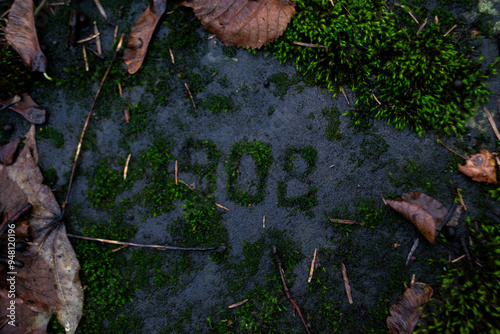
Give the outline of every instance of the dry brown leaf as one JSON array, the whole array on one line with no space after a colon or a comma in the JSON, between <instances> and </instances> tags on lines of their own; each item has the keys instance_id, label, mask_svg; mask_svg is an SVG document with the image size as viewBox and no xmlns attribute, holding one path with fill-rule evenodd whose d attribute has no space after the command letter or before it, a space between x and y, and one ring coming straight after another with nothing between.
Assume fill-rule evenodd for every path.
<instances>
[{"instance_id":1,"label":"dry brown leaf","mask_svg":"<svg viewBox=\"0 0 500 334\"><path fill-rule=\"evenodd\" d=\"M35 25L33 2L32 0L15 0L10 8L7 25L5 31L5 37L9 44L11 44L21 57L27 66L31 71L46 72L47 60L41 49L37 36Z\"/></svg>"},{"instance_id":2,"label":"dry brown leaf","mask_svg":"<svg viewBox=\"0 0 500 334\"><path fill-rule=\"evenodd\" d=\"M13 163L14 155L17 149L18 145L20 141L20 138L17 138L17 139L10 143L0 147L0 164L6 165L4 166L10 165Z\"/></svg>"},{"instance_id":3,"label":"dry brown leaf","mask_svg":"<svg viewBox=\"0 0 500 334\"><path fill-rule=\"evenodd\" d=\"M419 308L429 300L433 293L433 289L425 283L415 282L412 286L406 289L399 301L394 304L390 307L390 315L387 319L387 325L390 334L412 334L417 323L422 310Z\"/></svg>"},{"instance_id":4,"label":"dry brown leaf","mask_svg":"<svg viewBox=\"0 0 500 334\"><path fill-rule=\"evenodd\" d=\"M282 35L295 11L295 3L288 0L191 0L181 3L185 6L193 8L195 14L202 23L206 29L215 34L226 44L255 49L260 47L277 38Z\"/></svg>"},{"instance_id":5,"label":"dry brown leaf","mask_svg":"<svg viewBox=\"0 0 500 334\"><path fill-rule=\"evenodd\" d=\"M22 100L8 107L12 110L20 114L27 120L31 123L36 124L44 124L46 117L46 109L40 106L25 92L22 96ZM7 100L0 100L0 104L7 105L14 101L17 97L13 97Z\"/></svg>"},{"instance_id":6,"label":"dry brown leaf","mask_svg":"<svg viewBox=\"0 0 500 334\"><path fill-rule=\"evenodd\" d=\"M417 228L426 238L431 244L435 244L437 233L436 228L444 219L448 211L441 203L422 193L416 192L412 192L404 195L396 200L384 200L384 204L389 206L402 215L409 221L413 223Z\"/></svg>"},{"instance_id":7,"label":"dry brown leaf","mask_svg":"<svg viewBox=\"0 0 500 334\"><path fill-rule=\"evenodd\" d=\"M478 154L473 155L466 160L465 166L458 164L458 167L460 171L475 181L492 183L497 184L496 170L496 166L494 157L491 152L485 149L481 149Z\"/></svg>"},{"instance_id":8,"label":"dry brown leaf","mask_svg":"<svg viewBox=\"0 0 500 334\"><path fill-rule=\"evenodd\" d=\"M39 252L37 246L31 245L24 251L16 250L16 261L21 261L25 266L10 268L5 264L0 267L0 278L8 272L15 271L16 275L7 274L8 280L14 275L15 283L15 298L9 298L10 285L0 284L0 319L7 319L8 309L13 299L15 303L15 319L9 318L17 325L14 327L7 323L2 330L11 333L45 333L48 322L55 314L68 333L74 333L81 317L83 302L83 292L78 275L79 265L72 247L67 237L64 225L58 221L61 211L49 187L42 184L42 175L35 162L36 153L32 153L35 143L35 129L33 124L26 137L25 146L13 164L9 166L0 165L0 212L4 212L1 222L5 222L13 217L21 208L29 203L33 208L31 213L15 224L16 239L30 238L33 243L41 245ZM8 246L5 232L0 239L0 255L5 258Z\"/></svg>"},{"instance_id":9,"label":"dry brown leaf","mask_svg":"<svg viewBox=\"0 0 500 334\"><path fill-rule=\"evenodd\" d=\"M140 17L132 29L128 39L127 45L124 51L123 60L127 66L129 74L135 74L140 68L145 57L150 40L153 33L158 22L165 11L167 2L166 0L152 0L149 6Z\"/></svg>"}]
</instances>

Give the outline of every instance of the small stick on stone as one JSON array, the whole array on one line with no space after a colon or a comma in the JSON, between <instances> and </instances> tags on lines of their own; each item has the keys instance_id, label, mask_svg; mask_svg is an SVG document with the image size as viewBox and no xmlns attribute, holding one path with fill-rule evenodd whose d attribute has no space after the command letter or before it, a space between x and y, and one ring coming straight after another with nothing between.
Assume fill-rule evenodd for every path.
<instances>
[{"instance_id":1,"label":"small stick on stone","mask_svg":"<svg viewBox=\"0 0 500 334\"><path fill-rule=\"evenodd\" d=\"M419 34L423 29L427 23L427 17L425 20L419 28L417 32L417 35L419 35Z\"/></svg>"},{"instance_id":2,"label":"small stick on stone","mask_svg":"<svg viewBox=\"0 0 500 334\"><path fill-rule=\"evenodd\" d=\"M85 69L88 73L89 69L89 68L87 56L85 45L82 45L82 49L84 60L85 65Z\"/></svg>"},{"instance_id":3,"label":"small stick on stone","mask_svg":"<svg viewBox=\"0 0 500 334\"><path fill-rule=\"evenodd\" d=\"M169 47L169 51L171 58L172 64L175 64L175 61L173 53L171 49Z\"/></svg>"},{"instance_id":4,"label":"small stick on stone","mask_svg":"<svg viewBox=\"0 0 500 334\"><path fill-rule=\"evenodd\" d=\"M307 47L316 48L324 48L326 49L327 47L323 45L314 44L298 42L293 42L294 45Z\"/></svg>"},{"instance_id":5,"label":"small stick on stone","mask_svg":"<svg viewBox=\"0 0 500 334\"><path fill-rule=\"evenodd\" d=\"M245 300L235 303L227 307L229 308L229 309L237 307L242 305L246 303L249 299L245 299Z\"/></svg>"},{"instance_id":6,"label":"small stick on stone","mask_svg":"<svg viewBox=\"0 0 500 334\"><path fill-rule=\"evenodd\" d=\"M100 13L107 22L108 20L108 18L104 9L101 4L99 0L94 0L95 3Z\"/></svg>"},{"instance_id":7,"label":"small stick on stone","mask_svg":"<svg viewBox=\"0 0 500 334\"><path fill-rule=\"evenodd\" d=\"M373 97L379 105L383 105L382 104L375 95L373 92L372 95Z\"/></svg>"},{"instance_id":8,"label":"small stick on stone","mask_svg":"<svg viewBox=\"0 0 500 334\"><path fill-rule=\"evenodd\" d=\"M496 136L499 141L500 139L500 134L498 129L492 117L492 116L486 106L483 106L483 109L485 112Z\"/></svg>"},{"instance_id":9,"label":"small stick on stone","mask_svg":"<svg viewBox=\"0 0 500 334\"><path fill-rule=\"evenodd\" d=\"M466 210L467 212L467 208L464 201L459 188L457 186L457 192L459 199L460 202L465 212Z\"/></svg>"},{"instance_id":10,"label":"small stick on stone","mask_svg":"<svg viewBox=\"0 0 500 334\"><path fill-rule=\"evenodd\" d=\"M193 107L196 109L196 105L195 105L193 97L187 84L188 83L184 83L184 84L186 88L190 98L192 102Z\"/></svg>"},{"instance_id":11,"label":"small stick on stone","mask_svg":"<svg viewBox=\"0 0 500 334\"><path fill-rule=\"evenodd\" d=\"M117 248L112 250L111 252L115 252L125 248L129 246L127 245L123 245Z\"/></svg>"},{"instance_id":12,"label":"small stick on stone","mask_svg":"<svg viewBox=\"0 0 500 334\"><path fill-rule=\"evenodd\" d=\"M331 222L341 224L354 225L352 224L361 225L363 224L355 221L350 220L336 219L330 219Z\"/></svg>"},{"instance_id":13,"label":"small stick on stone","mask_svg":"<svg viewBox=\"0 0 500 334\"><path fill-rule=\"evenodd\" d=\"M178 185L178 162L179 161L175 160L175 184Z\"/></svg>"},{"instance_id":14,"label":"small stick on stone","mask_svg":"<svg viewBox=\"0 0 500 334\"><path fill-rule=\"evenodd\" d=\"M123 174L124 180L126 180L127 176L128 169L129 165L129 162L131 157L131 153L130 153L127 158L126 163L124 169L124 176Z\"/></svg>"},{"instance_id":15,"label":"small stick on stone","mask_svg":"<svg viewBox=\"0 0 500 334\"><path fill-rule=\"evenodd\" d=\"M265 224L266 220L265 212L263 212L263 228L265 228Z\"/></svg>"},{"instance_id":16,"label":"small stick on stone","mask_svg":"<svg viewBox=\"0 0 500 334\"><path fill-rule=\"evenodd\" d=\"M317 248L315 248L315 249L312 262L311 265L308 281L309 284L312 280L314 270L314 266L316 258L317 252Z\"/></svg>"},{"instance_id":17,"label":"small stick on stone","mask_svg":"<svg viewBox=\"0 0 500 334\"><path fill-rule=\"evenodd\" d=\"M116 40L118 32L118 27L120 26L116 25L114 31L114 35L113 44L116 43Z\"/></svg>"},{"instance_id":18,"label":"small stick on stone","mask_svg":"<svg viewBox=\"0 0 500 334\"><path fill-rule=\"evenodd\" d=\"M217 203L215 203L216 206L225 210L230 211L232 211L226 207L223 206Z\"/></svg>"},{"instance_id":19,"label":"small stick on stone","mask_svg":"<svg viewBox=\"0 0 500 334\"><path fill-rule=\"evenodd\" d=\"M92 40L96 38L100 35L100 33L96 33L98 34L95 34L77 41L76 43L78 44L86 42Z\"/></svg>"},{"instance_id":20,"label":"small stick on stone","mask_svg":"<svg viewBox=\"0 0 500 334\"><path fill-rule=\"evenodd\" d=\"M444 37L445 37L453 31L458 25L456 24L450 28L443 36Z\"/></svg>"},{"instance_id":21,"label":"small stick on stone","mask_svg":"<svg viewBox=\"0 0 500 334\"><path fill-rule=\"evenodd\" d=\"M278 264L278 268L282 281L287 299L291 302L294 308L297 312L302 321L303 324L307 333L310 334L310 332L306 322L305 321L299 307L291 296L284 277L281 260L280 259L277 252L277 248L276 245L273 245L273 253L275 256Z\"/></svg>"},{"instance_id":22,"label":"small stick on stone","mask_svg":"<svg viewBox=\"0 0 500 334\"><path fill-rule=\"evenodd\" d=\"M419 238L417 237L415 240L413 245L407 257L406 263L406 267L409 263L411 258L414 254L418 246L419 242Z\"/></svg>"},{"instance_id":23,"label":"small stick on stone","mask_svg":"<svg viewBox=\"0 0 500 334\"><path fill-rule=\"evenodd\" d=\"M466 255L464 254L459 257L451 261L451 263L455 263L459 261L465 257Z\"/></svg>"},{"instance_id":24,"label":"small stick on stone","mask_svg":"<svg viewBox=\"0 0 500 334\"><path fill-rule=\"evenodd\" d=\"M445 144L438 138L439 143L451 152L457 155L466 160L467 160L467 157L466 157L462 155L450 148Z\"/></svg>"},{"instance_id":25,"label":"small stick on stone","mask_svg":"<svg viewBox=\"0 0 500 334\"><path fill-rule=\"evenodd\" d=\"M188 248L169 246L155 245L151 245L139 244L127 242L123 242L112 240L96 238L85 237L71 234L67 234L68 237L76 238L85 240L102 242L103 243L123 245L146 248L153 248L159 250L170 250L193 251L216 251L223 252L227 249L224 246L220 247L198 248Z\"/></svg>"},{"instance_id":26,"label":"small stick on stone","mask_svg":"<svg viewBox=\"0 0 500 334\"><path fill-rule=\"evenodd\" d=\"M416 18L411 12L412 11L408 11L409 14L418 25L419 23L419 22Z\"/></svg>"},{"instance_id":27,"label":"small stick on stone","mask_svg":"<svg viewBox=\"0 0 500 334\"><path fill-rule=\"evenodd\" d=\"M119 82L117 83L118 87L119 95L122 96L122 93L123 95L121 84Z\"/></svg>"},{"instance_id":28,"label":"small stick on stone","mask_svg":"<svg viewBox=\"0 0 500 334\"><path fill-rule=\"evenodd\" d=\"M346 268L344 264L345 263L341 263L342 271L345 287L346 293L350 304L353 304L353 302L351 294L351 289L349 283L349 281L347 275Z\"/></svg>"},{"instance_id":29,"label":"small stick on stone","mask_svg":"<svg viewBox=\"0 0 500 334\"><path fill-rule=\"evenodd\" d=\"M350 105L350 101L343 87L342 86L340 87L343 94L347 102L347 105L351 106Z\"/></svg>"},{"instance_id":30,"label":"small stick on stone","mask_svg":"<svg viewBox=\"0 0 500 334\"><path fill-rule=\"evenodd\" d=\"M97 27L96 21L93 21L94 29L94 34L97 35L95 39L96 39L96 43L97 53L100 57L102 54L102 47L99 35L100 34Z\"/></svg>"}]
</instances>

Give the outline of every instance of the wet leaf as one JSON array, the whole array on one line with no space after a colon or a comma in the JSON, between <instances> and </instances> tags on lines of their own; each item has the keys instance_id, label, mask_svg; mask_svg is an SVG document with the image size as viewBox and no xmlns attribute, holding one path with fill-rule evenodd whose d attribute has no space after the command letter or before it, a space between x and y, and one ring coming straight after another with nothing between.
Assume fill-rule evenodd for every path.
<instances>
[{"instance_id":1,"label":"wet leaf","mask_svg":"<svg viewBox=\"0 0 500 334\"><path fill-rule=\"evenodd\" d=\"M74 333L82 314L83 292L78 275L79 265L72 247L67 237L64 225L58 221L61 211L49 187L42 184L42 175L36 163L35 137L35 129L33 124L26 137L25 146L13 164L9 166L0 165L0 210L3 214L0 221L4 223L15 216L23 206L31 204L33 212L25 215L15 223L16 244L28 237L33 245L24 244L27 249L16 251L16 261L24 266L9 268L6 264L0 265L0 278L8 272L15 271L15 275L7 274L8 282L15 281L15 298L9 297L10 285L0 285L0 318L7 319L8 307L15 301L15 319L10 318L17 327L6 324L3 329L9 333L45 333L48 322L55 314L68 333ZM0 236L0 255L5 259L8 248L7 231Z\"/></svg>"},{"instance_id":2,"label":"wet leaf","mask_svg":"<svg viewBox=\"0 0 500 334\"><path fill-rule=\"evenodd\" d=\"M253 49L258 48L277 38L282 35L295 11L294 2L286 0L192 0L181 3L185 6L193 8L195 14L201 21L205 28L216 35L226 44L240 46Z\"/></svg>"},{"instance_id":3,"label":"wet leaf","mask_svg":"<svg viewBox=\"0 0 500 334\"><path fill-rule=\"evenodd\" d=\"M437 232L436 228L444 219L448 211L441 203L422 193L416 192L412 192L404 195L396 200L388 200L384 199L384 204L389 206L402 215L409 221L413 223L417 228L426 238L431 244L434 244L436 240Z\"/></svg>"},{"instance_id":4,"label":"wet leaf","mask_svg":"<svg viewBox=\"0 0 500 334\"><path fill-rule=\"evenodd\" d=\"M19 54L27 66L31 71L46 72L47 60L41 49L37 36L35 25L33 2L32 0L15 0L10 8L7 25L5 31L5 36L7 40Z\"/></svg>"},{"instance_id":5,"label":"wet leaf","mask_svg":"<svg viewBox=\"0 0 500 334\"><path fill-rule=\"evenodd\" d=\"M492 183L497 184L496 170L496 166L494 157L491 152L485 149L481 149L480 153L473 155L466 160L465 166L458 164L458 167L460 171L475 181Z\"/></svg>"},{"instance_id":6,"label":"wet leaf","mask_svg":"<svg viewBox=\"0 0 500 334\"><path fill-rule=\"evenodd\" d=\"M46 110L42 107L37 104L28 94L24 93L22 97L21 101L11 105L9 108L14 111L20 114L27 120L31 123L36 124L44 124L46 117ZM5 105L10 104L17 97L13 97L7 100L0 100L0 104Z\"/></svg>"},{"instance_id":7,"label":"wet leaf","mask_svg":"<svg viewBox=\"0 0 500 334\"><path fill-rule=\"evenodd\" d=\"M127 66L129 74L135 74L140 68L145 57L150 40L157 24L166 9L167 0L152 0L149 6L140 17L132 29L128 39L127 45L124 51L123 60Z\"/></svg>"},{"instance_id":8,"label":"wet leaf","mask_svg":"<svg viewBox=\"0 0 500 334\"><path fill-rule=\"evenodd\" d=\"M420 308L422 306L429 300L433 293L433 289L425 283L415 282L412 286L406 289L398 302L397 302L390 307L390 315L387 319L387 325L390 334L411 334L413 331L418 321L419 317L422 312Z\"/></svg>"},{"instance_id":9,"label":"wet leaf","mask_svg":"<svg viewBox=\"0 0 500 334\"><path fill-rule=\"evenodd\" d=\"M20 138L17 138L17 139L10 143L0 147L0 164L6 165L4 166L10 165L13 163L14 155L17 149L18 145L20 141Z\"/></svg>"}]
</instances>

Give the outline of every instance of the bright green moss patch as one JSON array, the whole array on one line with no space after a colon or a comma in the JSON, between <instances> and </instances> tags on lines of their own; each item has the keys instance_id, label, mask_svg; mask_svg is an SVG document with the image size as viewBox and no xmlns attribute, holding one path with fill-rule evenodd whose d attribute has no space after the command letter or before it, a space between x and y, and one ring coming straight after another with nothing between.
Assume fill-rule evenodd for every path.
<instances>
[{"instance_id":1,"label":"bright green moss patch","mask_svg":"<svg viewBox=\"0 0 500 334\"><path fill-rule=\"evenodd\" d=\"M41 127L37 132L38 137L44 139L48 139L52 140L52 142L55 148L62 148L64 145L64 137L62 133L58 130L54 128L50 127Z\"/></svg>"},{"instance_id":2,"label":"bright green moss patch","mask_svg":"<svg viewBox=\"0 0 500 334\"><path fill-rule=\"evenodd\" d=\"M259 141L254 141L250 142L235 142L225 165L227 179L227 192L230 199L241 205L246 205L261 202L264 198L264 192L269 169L274 160L269 146ZM258 176L257 182L253 181L250 182L250 187L246 189L242 189L243 187L240 183L239 171L242 157L247 154L255 161L255 170Z\"/></svg>"},{"instance_id":3,"label":"bright green moss patch","mask_svg":"<svg viewBox=\"0 0 500 334\"><path fill-rule=\"evenodd\" d=\"M473 256L474 263L465 260L455 263L442 262L446 267L445 273L440 277L441 285L429 303L424 307L423 322L420 328L423 333L459 332L464 333L497 333L500 326L500 304L498 300L500 275L500 228L496 225L488 223L479 223L475 229L468 218L472 242L470 252Z\"/></svg>"},{"instance_id":4,"label":"bright green moss patch","mask_svg":"<svg viewBox=\"0 0 500 334\"><path fill-rule=\"evenodd\" d=\"M467 56L473 50L470 37L455 38L458 30L445 37L443 32L447 31L451 21L449 15L435 24L434 16L422 7L419 17L422 21L428 16L428 24L417 34L418 26L413 22L407 12L411 5L403 8L396 5L393 12L385 10L385 2L380 0L338 1L332 4L325 0L300 0L295 3L297 11L283 36L267 48L282 61L294 60L303 72L316 74L316 79L336 94L343 86L352 88L357 94L356 108L350 112L355 125L367 125L371 118L385 119L399 129L409 126L420 135L427 130L438 129L450 134L464 132L464 123L474 112L474 107L485 103L489 94L484 82L490 74L497 72L493 68L484 73L481 69L481 59L477 61ZM299 45L293 42L312 44L313 48Z\"/></svg>"}]
</instances>

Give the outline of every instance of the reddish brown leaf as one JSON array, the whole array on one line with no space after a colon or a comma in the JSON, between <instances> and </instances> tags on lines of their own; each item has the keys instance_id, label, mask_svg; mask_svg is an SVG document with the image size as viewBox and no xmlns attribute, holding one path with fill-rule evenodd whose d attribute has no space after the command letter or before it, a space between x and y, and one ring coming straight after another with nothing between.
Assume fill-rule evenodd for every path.
<instances>
[{"instance_id":1,"label":"reddish brown leaf","mask_svg":"<svg viewBox=\"0 0 500 334\"><path fill-rule=\"evenodd\" d=\"M12 110L20 114L27 120L31 123L36 124L42 124L45 122L46 114L45 108L40 106L25 92L22 96L22 100L8 107ZM13 97L7 100L0 100L0 104L6 105L12 102L16 97Z\"/></svg>"},{"instance_id":2,"label":"reddish brown leaf","mask_svg":"<svg viewBox=\"0 0 500 334\"><path fill-rule=\"evenodd\" d=\"M201 21L205 28L216 35L226 44L241 46L254 49L262 46L282 35L295 11L295 3L288 0L191 0L181 3L185 6L193 8L195 14Z\"/></svg>"},{"instance_id":3,"label":"reddish brown leaf","mask_svg":"<svg viewBox=\"0 0 500 334\"><path fill-rule=\"evenodd\" d=\"M136 73L140 68L145 57L150 40L153 33L158 22L165 11L167 2L166 0L152 0L150 4L143 14L140 17L131 31L127 45L124 51L123 60L127 66L130 74Z\"/></svg>"},{"instance_id":4,"label":"reddish brown leaf","mask_svg":"<svg viewBox=\"0 0 500 334\"><path fill-rule=\"evenodd\" d=\"M485 149L481 149L479 153L472 156L467 159L465 166L458 164L458 167L460 171L475 181L492 183L497 184L496 170L496 166L494 157L491 152Z\"/></svg>"},{"instance_id":5,"label":"reddish brown leaf","mask_svg":"<svg viewBox=\"0 0 500 334\"><path fill-rule=\"evenodd\" d=\"M399 301L394 304L390 307L390 315L387 319L387 325L390 334L412 334L417 323L422 310L419 308L422 306L429 300L433 293L433 289L425 283L415 282L412 286L406 289Z\"/></svg>"},{"instance_id":6,"label":"reddish brown leaf","mask_svg":"<svg viewBox=\"0 0 500 334\"><path fill-rule=\"evenodd\" d=\"M15 259L20 266L11 268L4 264L0 265L0 278L6 275L8 284L0 284L0 319L10 319L1 331L8 333L45 333L48 322L55 314L68 333L74 333L81 317L83 302L83 291L78 277L79 265L72 247L67 238L64 224L58 221L61 211L50 188L42 184L42 175L35 162L34 145L35 129L33 125L26 137L25 146L13 164L9 166L0 165L0 212L4 213L0 220L1 224L18 216L15 222L15 233L16 243L27 237L34 243L42 246L30 245L24 251L16 250ZM8 232L0 234L0 257L6 258L8 247ZM28 203L32 206L31 214L18 215L20 208L26 207ZM15 282L15 296L10 295L11 282ZM15 304L15 318L9 310L13 300ZM16 272L15 276L7 272ZM34 231L42 231L35 235ZM10 321L17 326L11 326Z\"/></svg>"},{"instance_id":7,"label":"reddish brown leaf","mask_svg":"<svg viewBox=\"0 0 500 334\"><path fill-rule=\"evenodd\" d=\"M19 143L21 138L17 138L17 139L10 143L0 147L0 164L6 165L11 165L13 162L14 155L17 149Z\"/></svg>"},{"instance_id":8,"label":"reddish brown leaf","mask_svg":"<svg viewBox=\"0 0 500 334\"><path fill-rule=\"evenodd\" d=\"M401 198L394 200L384 200L384 204L389 206L402 215L409 221L413 223L417 228L427 239L430 243L434 244L437 233L436 228L444 219L448 211L442 204L430 197L422 193L416 192L404 194Z\"/></svg>"},{"instance_id":9,"label":"reddish brown leaf","mask_svg":"<svg viewBox=\"0 0 500 334\"><path fill-rule=\"evenodd\" d=\"M6 39L18 53L31 71L46 72L47 60L41 49L37 36L35 25L33 2L32 0L15 0L10 9L5 34Z\"/></svg>"}]
</instances>

